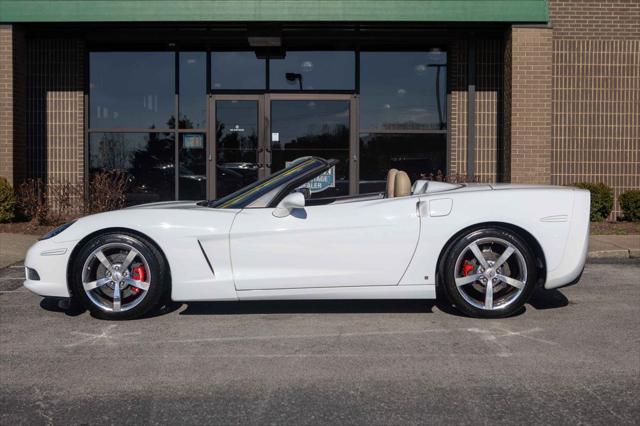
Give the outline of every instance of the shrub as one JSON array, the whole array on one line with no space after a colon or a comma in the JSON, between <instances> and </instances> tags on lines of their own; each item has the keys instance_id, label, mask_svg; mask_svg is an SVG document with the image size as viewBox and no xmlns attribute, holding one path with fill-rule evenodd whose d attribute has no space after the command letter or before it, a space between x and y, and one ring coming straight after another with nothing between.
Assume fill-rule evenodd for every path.
<instances>
[{"instance_id":1,"label":"shrub","mask_svg":"<svg viewBox=\"0 0 640 426\"><path fill-rule=\"evenodd\" d=\"M46 220L47 224L53 225L63 223L75 218L83 212L83 202L84 194L81 185L65 182L66 183L49 184L46 189L45 197L47 202L48 210L48 214Z\"/></svg>"},{"instance_id":2,"label":"shrub","mask_svg":"<svg viewBox=\"0 0 640 426\"><path fill-rule=\"evenodd\" d=\"M640 190L630 190L621 194L618 199L621 209L623 213L623 219L631 221L640 221Z\"/></svg>"},{"instance_id":3,"label":"shrub","mask_svg":"<svg viewBox=\"0 0 640 426\"><path fill-rule=\"evenodd\" d=\"M45 185L41 179L28 179L19 185L17 192L17 205L21 213L26 219L34 221L38 224L46 224L49 213L45 195Z\"/></svg>"},{"instance_id":4,"label":"shrub","mask_svg":"<svg viewBox=\"0 0 640 426\"><path fill-rule=\"evenodd\" d=\"M57 184L46 184L40 179L28 179L18 187L18 197L17 204L20 211L25 218L34 222L38 225L54 225L62 223L77 216L82 213L82 203L83 195L81 186L69 182Z\"/></svg>"},{"instance_id":5,"label":"shrub","mask_svg":"<svg viewBox=\"0 0 640 426\"><path fill-rule=\"evenodd\" d=\"M0 176L0 223L8 222L14 220L14 213L16 201L15 198L14 191L10 183L4 178Z\"/></svg>"},{"instance_id":6,"label":"shrub","mask_svg":"<svg viewBox=\"0 0 640 426\"><path fill-rule=\"evenodd\" d=\"M584 189L589 190L591 194L590 219L593 222L597 222L602 221L608 217L612 211L614 198L612 189L603 183L577 183L572 186Z\"/></svg>"},{"instance_id":7,"label":"shrub","mask_svg":"<svg viewBox=\"0 0 640 426\"><path fill-rule=\"evenodd\" d=\"M94 175L90 183L90 204L89 209L91 213L96 213L120 209L124 206L126 190L128 182L128 178L127 174L117 170L99 172Z\"/></svg>"}]
</instances>

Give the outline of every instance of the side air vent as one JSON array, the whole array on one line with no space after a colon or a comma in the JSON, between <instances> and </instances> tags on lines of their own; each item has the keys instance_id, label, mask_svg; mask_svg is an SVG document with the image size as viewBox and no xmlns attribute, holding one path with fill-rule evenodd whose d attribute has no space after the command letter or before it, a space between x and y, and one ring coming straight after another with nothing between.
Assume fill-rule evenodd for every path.
<instances>
[{"instance_id":1,"label":"side air vent","mask_svg":"<svg viewBox=\"0 0 640 426\"><path fill-rule=\"evenodd\" d=\"M203 255L213 275L215 276L215 272L209 259L199 240L198 239L198 244Z\"/></svg>"}]
</instances>

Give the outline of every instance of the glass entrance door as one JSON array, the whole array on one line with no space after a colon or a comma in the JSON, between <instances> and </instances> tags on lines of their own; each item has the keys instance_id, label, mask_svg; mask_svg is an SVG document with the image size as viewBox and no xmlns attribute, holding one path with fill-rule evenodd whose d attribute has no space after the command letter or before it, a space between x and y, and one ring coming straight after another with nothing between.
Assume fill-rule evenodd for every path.
<instances>
[{"instance_id":1,"label":"glass entrance door","mask_svg":"<svg viewBox=\"0 0 640 426\"><path fill-rule=\"evenodd\" d=\"M215 119L215 197L219 198L229 194L257 180L265 175L263 154L262 129L263 117L262 96L215 96L213 100L213 107Z\"/></svg>"},{"instance_id":2,"label":"glass entrance door","mask_svg":"<svg viewBox=\"0 0 640 426\"><path fill-rule=\"evenodd\" d=\"M209 175L215 176L209 198L221 198L261 178L286 167L288 163L300 157L313 156L339 160L338 165L310 188L313 197L326 197L352 194L357 192L356 141L353 109L355 101L352 95L288 94L270 94L266 95L216 95L212 97L212 106L215 138L209 162L216 167L211 169Z\"/></svg>"}]
</instances>

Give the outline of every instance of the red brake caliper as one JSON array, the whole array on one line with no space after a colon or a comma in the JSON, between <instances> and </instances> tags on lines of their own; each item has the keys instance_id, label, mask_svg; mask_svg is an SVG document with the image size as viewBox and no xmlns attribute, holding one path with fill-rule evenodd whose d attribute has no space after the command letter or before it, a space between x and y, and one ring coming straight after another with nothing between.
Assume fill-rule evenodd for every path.
<instances>
[{"instance_id":1,"label":"red brake caliper","mask_svg":"<svg viewBox=\"0 0 640 426\"><path fill-rule=\"evenodd\" d=\"M145 281L146 277L145 268L141 265L139 265L133 268L132 269L131 274L131 278L137 281ZM142 290L136 287L131 286L131 291L135 294L139 294Z\"/></svg>"},{"instance_id":2,"label":"red brake caliper","mask_svg":"<svg viewBox=\"0 0 640 426\"><path fill-rule=\"evenodd\" d=\"M474 266L472 264L465 260L462 267L462 272L463 276L467 276L474 270Z\"/></svg>"}]
</instances>

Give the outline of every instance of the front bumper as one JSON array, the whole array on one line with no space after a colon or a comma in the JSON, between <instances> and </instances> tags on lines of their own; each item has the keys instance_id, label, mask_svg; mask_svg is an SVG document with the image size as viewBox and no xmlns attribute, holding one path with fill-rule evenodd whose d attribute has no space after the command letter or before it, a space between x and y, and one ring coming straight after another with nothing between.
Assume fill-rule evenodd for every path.
<instances>
[{"instance_id":1,"label":"front bumper","mask_svg":"<svg viewBox=\"0 0 640 426\"><path fill-rule=\"evenodd\" d=\"M71 297L67 283L67 267L71 253L76 243L77 242L55 242L55 237L49 240L37 241L28 251L24 263L26 268L30 268L36 272L40 279L29 279L27 274L23 285L34 293L42 296L61 297Z\"/></svg>"}]
</instances>

